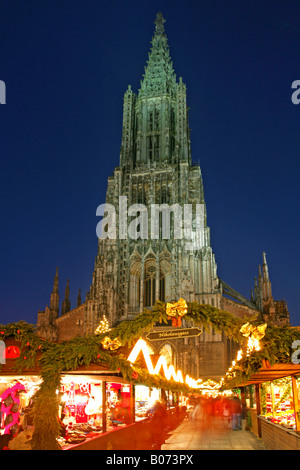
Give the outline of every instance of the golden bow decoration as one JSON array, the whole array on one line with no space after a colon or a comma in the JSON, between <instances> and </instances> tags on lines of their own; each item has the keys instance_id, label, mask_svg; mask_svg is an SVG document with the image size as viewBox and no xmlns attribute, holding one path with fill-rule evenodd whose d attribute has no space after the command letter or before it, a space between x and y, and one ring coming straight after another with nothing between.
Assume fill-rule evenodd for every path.
<instances>
[{"instance_id":1,"label":"golden bow decoration","mask_svg":"<svg viewBox=\"0 0 300 470\"><path fill-rule=\"evenodd\" d=\"M241 327L240 332L241 332L243 336L247 337L250 335L255 339L259 340L263 338L265 336L265 332L267 325L266 323L262 325L255 327L248 323L246 323Z\"/></svg>"},{"instance_id":2,"label":"golden bow decoration","mask_svg":"<svg viewBox=\"0 0 300 470\"><path fill-rule=\"evenodd\" d=\"M267 325L266 323L258 326L256 327L248 323L246 323L241 327L240 332L241 332L243 336L248 337L248 351L254 351L252 350L258 351L260 350L260 346L259 341L265 336L265 332Z\"/></svg>"},{"instance_id":3,"label":"golden bow decoration","mask_svg":"<svg viewBox=\"0 0 300 470\"><path fill-rule=\"evenodd\" d=\"M166 306L166 310L167 318L170 319L172 318L172 326L179 327L181 326L181 317L187 314L188 309L186 301L184 299L180 298L177 302L171 303L167 303Z\"/></svg>"},{"instance_id":4,"label":"golden bow decoration","mask_svg":"<svg viewBox=\"0 0 300 470\"><path fill-rule=\"evenodd\" d=\"M121 341L117 338L113 339L113 340L107 336L101 341L103 348L108 350L109 349L113 351L114 350L118 349L122 345Z\"/></svg>"}]
</instances>

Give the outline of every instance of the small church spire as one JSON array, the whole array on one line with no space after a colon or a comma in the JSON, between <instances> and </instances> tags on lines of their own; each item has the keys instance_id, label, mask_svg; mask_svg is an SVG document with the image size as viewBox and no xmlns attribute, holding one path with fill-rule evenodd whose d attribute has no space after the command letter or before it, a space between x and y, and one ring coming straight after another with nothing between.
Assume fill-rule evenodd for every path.
<instances>
[{"instance_id":1,"label":"small church spire","mask_svg":"<svg viewBox=\"0 0 300 470\"><path fill-rule=\"evenodd\" d=\"M258 268L258 284L261 285L262 281L262 274L261 265L259 265Z\"/></svg>"},{"instance_id":2,"label":"small church spire","mask_svg":"<svg viewBox=\"0 0 300 470\"><path fill-rule=\"evenodd\" d=\"M266 254L267 253L263 252L263 263L262 267L263 271L263 296L264 300L268 300L272 298L272 291L271 284L269 276L268 267L266 259Z\"/></svg>"},{"instance_id":3,"label":"small church spire","mask_svg":"<svg viewBox=\"0 0 300 470\"><path fill-rule=\"evenodd\" d=\"M71 305L69 297L70 293L69 283L69 279L68 278L65 292L65 296L64 300L62 304L62 310L61 314L64 314L70 311Z\"/></svg>"},{"instance_id":4,"label":"small church spire","mask_svg":"<svg viewBox=\"0 0 300 470\"><path fill-rule=\"evenodd\" d=\"M266 254L267 253L263 252L263 272L264 278L265 280L269 280L269 276L268 267L266 259Z\"/></svg>"},{"instance_id":5,"label":"small church spire","mask_svg":"<svg viewBox=\"0 0 300 470\"><path fill-rule=\"evenodd\" d=\"M57 265L56 272L54 280L53 288L53 292L58 292L58 286L59 280L58 271L58 267Z\"/></svg>"},{"instance_id":6,"label":"small church spire","mask_svg":"<svg viewBox=\"0 0 300 470\"><path fill-rule=\"evenodd\" d=\"M58 287L59 281L58 270L58 266L56 269L56 273L54 278L53 289L50 298L50 309L54 311L58 314L59 310L59 294Z\"/></svg>"},{"instance_id":7,"label":"small church spire","mask_svg":"<svg viewBox=\"0 0 300 470\"><path fill-rule=\"evenodd\" d=\"M81 289L79 289L77 300L77 307L81 305L82 301L81 296Z\"/></svg>"}]
</instances>

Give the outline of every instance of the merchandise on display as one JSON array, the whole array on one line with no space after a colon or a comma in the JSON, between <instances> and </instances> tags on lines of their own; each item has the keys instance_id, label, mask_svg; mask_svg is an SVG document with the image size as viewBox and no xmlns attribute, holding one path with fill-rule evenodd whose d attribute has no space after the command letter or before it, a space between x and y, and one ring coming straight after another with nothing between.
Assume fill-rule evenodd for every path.
<instances>
[{"instance_id":1,"label":"merchandise on display","mask_svg":"<svg viewBox=\"0 0 300 470\"><path fill-rule=\"evenodd\" d=\"M107 430L112 430L116 428L116 427L125 426L131 423L132 416L131 401L131 385L127 384L113 383L106 383L107 417Z\"/></svg>"},{"instance_id":2,"label":"merchandise on display","mask_svg":"<svg viewBox=\"0 0 300 470\"><path fill-rule=\"evenodd\" d=\"M0 448L7 447L2 442L6 444L14 438L20 433L32 427L33 423L33 418L31 413L33 405L33 397L39 387L41 381L39 377L29 376L16 376L12 377L0 377Z\"/></svg>"},{"instance_id":3,"label":"merchandise on display","mask_svg":"<svg viewBox=\"0 0 300 470\"><path fill-rule=\"evenodd\" d=\"M296 425L295 412L293 402L293 396L291 379L289 376L288 378L280 379L265 385L265 404L264 411L262 415L264 417L269 421L275 424L278 424L288 429L292 430L296 430ZM298 378L298 391L299 389L300 381Z\"/></svg>"},{"instance_id":4,"label":"merchandise on display","mask_svg":"<svg viewBox=\"0 0 300 470\"><path fill-rule=\"evenodd\" d=\"M148 417L150 413L151 408L152 408L156 401L160 399L160 393L159 389L146 387L146 386L139 385L135 387L135 413L136 421L139 421Z\"/></svg>"},{"instance_id":5,"label":"merchandise on display","mask_svg":"<svg viewBox=\"0 0 300 470\"><path fill-rule=\"evenodd\" d=\"M62 382L60 393L61 397L59 411L59 417L61 421L61 435L58 441L62 447L69 444L77 444L83 442L87 439L96 436L101 433L103 428L102 415L102 382L98 379L89 378L82 376L62 376Z\"/></svg>"}]
</instances>

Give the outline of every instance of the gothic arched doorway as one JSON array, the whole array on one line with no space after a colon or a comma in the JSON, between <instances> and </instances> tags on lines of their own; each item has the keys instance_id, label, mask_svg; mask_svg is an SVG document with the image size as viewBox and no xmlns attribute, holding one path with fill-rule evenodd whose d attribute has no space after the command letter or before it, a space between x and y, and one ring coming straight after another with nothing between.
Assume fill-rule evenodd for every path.
<instances>
[{"instance_id":1,"label":"gothic arched doorway","mask_svg":"<svg viewBox=\"0 0 300 470\"><path fill-rule=\"evenodd\" d=\"M163 345L159 351L159 354L165 357L168 367L170 365L172 365L176 368L177 363L176 358L176 352L174 348L170 343L167 343Z\"/></svg>"}]
</instances>

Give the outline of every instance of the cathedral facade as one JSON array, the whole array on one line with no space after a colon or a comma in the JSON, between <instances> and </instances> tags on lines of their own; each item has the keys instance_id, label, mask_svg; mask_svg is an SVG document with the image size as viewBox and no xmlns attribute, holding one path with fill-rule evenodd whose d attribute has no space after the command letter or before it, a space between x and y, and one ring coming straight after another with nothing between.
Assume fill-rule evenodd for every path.
<instances>
[{"instance_id":1,"label":"cathedral facade","mask_svg":"<svg viewBox=\"0 0 300 470\"><path fill-rule=\"evenodd\" d=\"M119 165L108 179L106 202L90 289L83 303L79 294L76 307L71 310L68 284L66 288L61 314L59 313L58 271L56 274L49 307L38 313L37 328L41 336L60 341L79 335L93 334L104 314L112 326L124 320L132 320L146 308L150 310L156 301L171 302L180 298L214 306L241 316L251 313L262 319L280 324L288 324L289 318L286 303L273 300L265 253L263 262L250 299L246 299L219 278L215 258L210 241L210 230L207 224L207 219L202 176L200 166L192 162L186 87L182 79L177 80L170 56L163 16L159 13L156 18L151 48L140 88L136 94L129 86L124 95L122 138ZM222 334L212 331L205 331L200 336L169 341L152 341L151 346L154 354L164 351L169 357L170 361L185 373L197 378L221 379L232 360L237 347ZM189 234L192 238L176 236L182 221L176 217L176 210L187 206L191 210L192 220ZM201 209L201 222L199 230L195 231L196 206ZM157 210L156 229L153 237L151 209ZM110 227L107 215L111 207L114 211ZM134 226L134 236L129 236L128 223ZM192 326L183 322L184 327ZM200 237L196 241L195 233Z\"/></svg>"}]
</instances>

